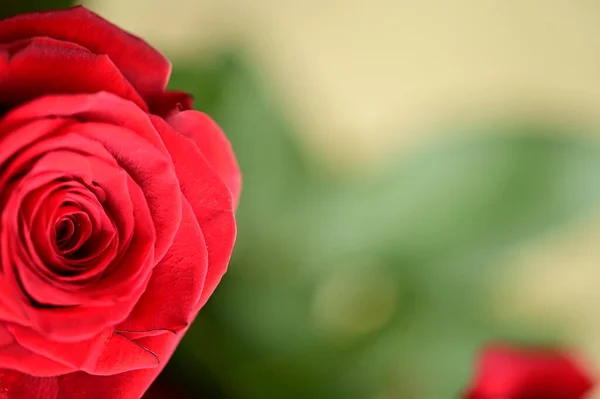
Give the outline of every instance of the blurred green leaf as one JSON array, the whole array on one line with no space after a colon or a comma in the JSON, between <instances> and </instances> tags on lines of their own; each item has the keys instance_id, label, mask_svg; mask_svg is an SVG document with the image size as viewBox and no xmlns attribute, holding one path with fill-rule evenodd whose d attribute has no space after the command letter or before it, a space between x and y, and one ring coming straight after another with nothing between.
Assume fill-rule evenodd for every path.
<instances>
[{"instance_id":1,"label":"blurred green leaf","mask_svg":"<svg viewBox=\"0 0 600 399\"><path fill-rule=\"evenodd\" d=\"M480 126L465 133L462 139L446 142L397 162L380 176L346 182L330 181L315 173L313 163L296 142L293 130L260 78L239 56L228 55L207 63L174 70L173 87L193 91L197 107L213 116L229 135L244 174L244 190L238 215L239 231L237 247L227 276L184 340L169 368L204 397L212 386L210 398L315 398L376 398L433 399L455 397L469 375L473 353L482 341L499 337L547 338L550 326L538 326L533 330L519 326L500 326L489 316L482 284L490 267L498 264L510 250L539 235L586 214L600 203L600 144L567 137L570 129L555 131L554 127L529 125Z\"/></svg>"},{"instance_id":2,"label":"blurred green leaf","mask_svg":"<svg viewBox=\"0 0 600 399\"><path fill-rule=\"evenodd\" d=\"M429 262L461 261L466 257L514 244L554 226L558 226L574 217L584 215L597 203L600 196L600 180L597 172L600 166L599 143L570 139L563 134L547 134L551 129L521 127L501 128L487 127L478 137L443 143L411 159L404 160L387 174L376 180L365 181L333 193L318 206L310 204L298 211L297 220L302 220L312 215L315 221L306 236L312 238L307 244L316 256L371 252L375 254L394 252L399 255Z\"/></svg>"}]
</instances>

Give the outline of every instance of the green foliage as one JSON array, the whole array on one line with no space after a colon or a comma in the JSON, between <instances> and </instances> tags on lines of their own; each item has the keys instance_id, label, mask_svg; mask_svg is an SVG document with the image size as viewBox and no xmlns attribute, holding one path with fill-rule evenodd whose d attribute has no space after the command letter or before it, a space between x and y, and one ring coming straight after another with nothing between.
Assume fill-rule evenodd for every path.
<instances>
[{"instance_id":1,"label":"green foliage","mask_svg":"<svg viewBox=\"0 0 600 399\"><path fill-rule=\"evenodd\" d=\"M300 151L290 126L256 74L240 58L229 55L208 66L196 65L174 70L173 87L194 91L198 108L208 112L225 128L239 157L244 176L244 191L238 214L239 230L238 243L229 273L189 333L168 369L203 397L256 399L275 398L386 398L431 399L457 397L470 372L474 351L486 340L502 337L540 340L553 335L552 326L499 326L489 314L482 285L491 266L497 265L508 252L525 241L583 215L600 202L600 145L568 138L549 127L522 124L473 127L461 139L445 142L392 165L386 173L367 179L348 182L328 181L308 167L312 160Z\"/></svg>"}]
</instances>

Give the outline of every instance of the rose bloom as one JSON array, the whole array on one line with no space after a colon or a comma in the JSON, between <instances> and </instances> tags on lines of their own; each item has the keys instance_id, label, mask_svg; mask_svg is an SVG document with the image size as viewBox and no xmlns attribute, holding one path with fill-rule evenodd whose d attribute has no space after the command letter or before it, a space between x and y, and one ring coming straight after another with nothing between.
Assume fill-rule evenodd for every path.
<instances>
[{"instance_id":1,"label":"rose bloom","mask_svg":"<svg viewBox=\"0 0 600 399\"><path fill-rule=\"evenodd\" d=\"M0 22L0 399L140 398L170 358L179 341L226 271L236 236L234 212L242 184L237 163L226 136L208 116L193 110L190 95L166 90L171 68L169 61L150 46L82 7L21 15Z\"/></svg>"},{"instance_id":2,"label":"rose bloom","mask_svg":"<svg viewBox=\"0 0 600 399\"><path fill-rule=\"evenodd\" d=\"M594 383L588 373L567 353L549 349L518 348L500 344L485 347L480 356L473 382L464 397L466 399L583 399L588 392L593 388Z\"/></svg>"}]
</instances>

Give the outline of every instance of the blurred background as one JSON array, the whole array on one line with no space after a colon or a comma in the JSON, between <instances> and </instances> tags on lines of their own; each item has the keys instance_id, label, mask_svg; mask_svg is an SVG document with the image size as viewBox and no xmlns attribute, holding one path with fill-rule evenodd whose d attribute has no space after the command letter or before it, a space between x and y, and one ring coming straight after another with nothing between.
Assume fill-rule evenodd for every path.
<instances>
[{"instance_id":1,"label":"blurred background","mask_svg":"<svg viewBox=\"0 0 600 399\"><path fill-rule=\"evenodd\" d=\"M197 107L214 117L231 139L244 175L244 189L238 213L239 238L228 273L152 390L154 398L255 399L456 399L470 377L473 359L480 345L494 339L564 347L576 351L592 370L600 370L600 145L600 3L588 0L404 0L87 0L84 4L122 27L141 36L170 57L174 65L171 87L193 92ZM15 2L15 9L66 6L70 1Z\"/></svg>"}]
</instances>

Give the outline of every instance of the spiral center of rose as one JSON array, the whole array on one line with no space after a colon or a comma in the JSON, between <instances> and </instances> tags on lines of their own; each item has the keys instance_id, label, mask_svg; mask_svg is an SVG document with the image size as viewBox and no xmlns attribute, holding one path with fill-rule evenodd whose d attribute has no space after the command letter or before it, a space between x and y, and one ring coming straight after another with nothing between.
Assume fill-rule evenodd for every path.
<instances>
[{"instance_id":1,"label":"spiral center of rose","mask_svg":"<svg viewBox=\"0 0 600 399\"><path fill-rule=\"evenodd\" d=\"M57 253L62 256L67 256L76 253L82 246L90 235L92 230L91 222L88 216L83 212L77 212L60 218L55 225L55 242Z\"/></svg>"},{"instance_id":2,"label":"spiral center of rose","mask_svg":"<svg viewBox=\"0 0 600 399\"><path fill-rule=\"evenodd\" d=\"M95 280L104 273L115 258L120 240L116 226L110 211L105 208L106 200L105 191L90 179L66 176L50 176L37 187L31 185L31 191L21 190L22 196L19 223L23 241L27 244L28 252L17 253L22 260L22 267L44 278L50 278L55 282L82 284L87 281ZM29 182L36 182L36 177L32 176Z\"/></svg>"}]
</instances>

